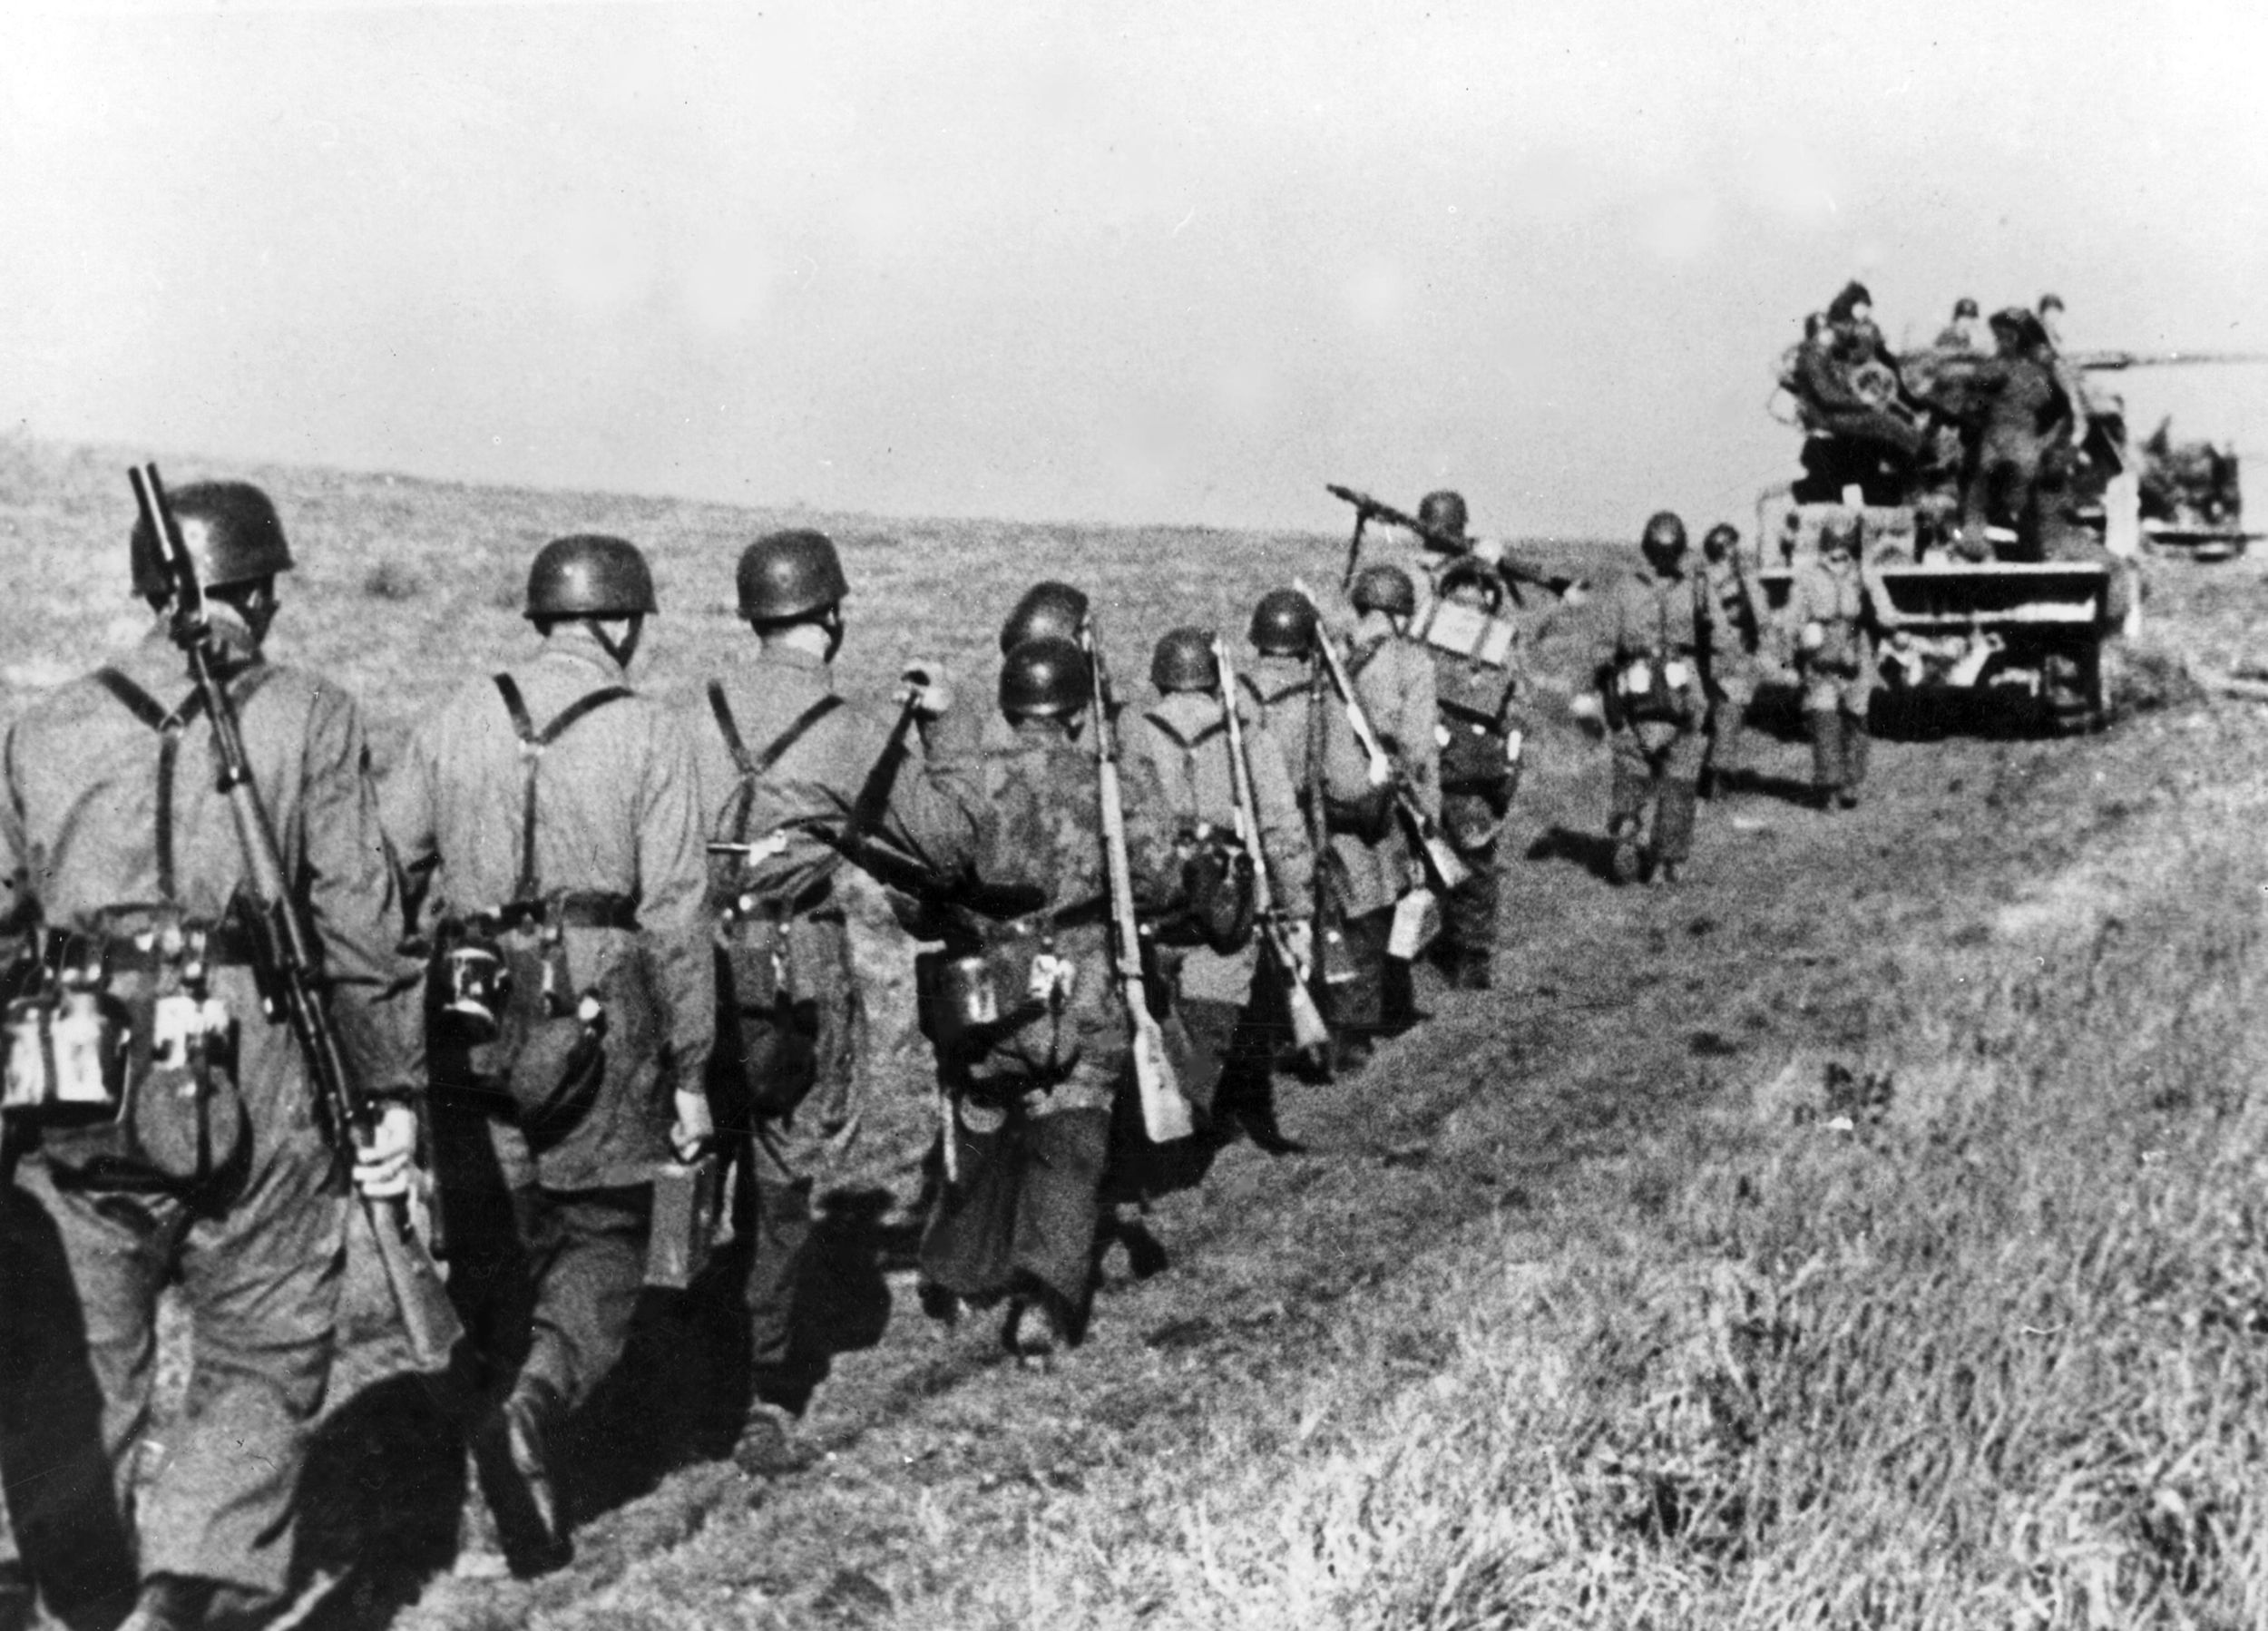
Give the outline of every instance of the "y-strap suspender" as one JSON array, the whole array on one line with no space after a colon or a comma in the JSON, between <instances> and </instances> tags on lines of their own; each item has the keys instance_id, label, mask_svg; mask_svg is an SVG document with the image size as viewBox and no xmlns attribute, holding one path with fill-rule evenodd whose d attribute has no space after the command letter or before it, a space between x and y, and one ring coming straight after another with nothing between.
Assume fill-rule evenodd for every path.
<instances>
[{"instance_id":1,"label":"y-strap suspender","mask_svg":"<svg viewBox=\"0 0 2268 1631\"><path fill-rule=\"evenodd\" d=\"M520 741L524 769L521 860L513 902L528 903L541 898L536 861L538 765L544 751L589 714L608 704L630 698L633 693L624 686L607 686L588 693L569 705L539 731L534 726L519 688L509 674L498 673L493 677Z\"/></svg>"},{"instance_id":2,"label":"y-strap suspender","mask_svg":"<svg viewBox=\"0 0 2268 1631\"><path fill-rule=\"evenodd\" d=\"M739 805L734 825L733 843L746 843L752 813L755 784L776 766L781 757L815 726L844 703L840 696L830 692L811 703L758 755L750 755L720 682L711 680L707 689L709 702L723 739L740 778Z\"/></svg>"},{"instance_id":3,"label":"y-strap suspender","mask_svg":"<svg viewBox=\"0 0 2268 1631\"><path fill-rule=\"evenodd\" d=\"M175 788L181 740L189 728L205 710L202 691L194 689L170 712L139 685L115 668L106 667L94 671L93 679L160 737L155 809L155 848L160 899L170 906L178 899L178 881L174 838ZM264 666L253 666L237 683L236 699L240 708L269 672Z\"/></svg>"}]
</instances>

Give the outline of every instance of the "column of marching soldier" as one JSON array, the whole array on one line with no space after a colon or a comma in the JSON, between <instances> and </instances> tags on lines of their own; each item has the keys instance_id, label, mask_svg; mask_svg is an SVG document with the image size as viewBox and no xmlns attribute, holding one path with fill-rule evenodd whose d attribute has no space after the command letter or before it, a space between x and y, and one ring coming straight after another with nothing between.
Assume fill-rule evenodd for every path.
<instances>
[{"instance_id":1,"label":"column of marching soldier","mask_svg":"<svg viewBox=\"0 0 2268 1631\"><path fill-rule=\"evenodd\" d=\"M504 1561L527 1575L568 1560L554 1435L620 1360L646 1270L653 1173L721 1150L738 1170L758 1411L741 1456L759 1468L794 1460L779 1416L802 1403L795 1301L819 1169L858 1124L858 1007L841 874L860 866L885 884L915 939L923 1028L936 1048L940 1123L919 1292L933 1317L1001 1304L1005 1346L1034 1367L1082 1333L1097 1255L1119 1200L1174 1181L1173 1150L1238 1135L1281 1153L1272 1073L1360 1071L1376 1039L1408 1025L1421 905L1439 904L1437 957L1452 987L1486 990L1497 929L1496 843L1519 776L1521 719L1437 713L1434 667L1410 636L1420 585L1399 566L1364 566L1328 620L1303 586L1266 593L1237 643L1178 628L1157 645L1147 709L1110 688L1088 597L1064 583L1037 584L1008 618L989 728L934 664L905 670L894 720L833 690L849 588L832 542L809 530L759 537L738 562L752 655L675 711L628 682L655 591L640 551L608 535L559 538L534 558L524 608L541 645L513 667L470 680L424 720L381 795L354 701L323 677L261 659L291 552L269 499L249 484L208 482L145 502L131 543L133 588L160 615L146 641L26 708L7 737L0 813L0 928L25 938L11 1002L0 1451L10 1521L0 1548L0 1631L45 1607L69 1623L164 1627L261 1624L291 1587L297 1480L332 1362L347 1231L358 1198L392 1264L416 1240L377 1221L429 1167L450 1273L437 1316L396 1282L407 1325L440 1347ZM1618 869L1671 879L1685 863L1706 704L1694 669L1727 605L1682 567L1683 527L1657 516L1600 659L1618 738L1612 823ZM188 1401L161 1452L148 1441L160 1292L185 1298L194 1343ZM1427 590L1495 603L1501 546L1466 538L1462 500L1437 493L1416 523L1452 547ZM279 923L312 947L328 1027L284 1022L276 991ZM309 1094L327 1050L356 1089L349 1142ZM1649 663L1659 698L1629 689Z\"/></svg>"}]
</instances>

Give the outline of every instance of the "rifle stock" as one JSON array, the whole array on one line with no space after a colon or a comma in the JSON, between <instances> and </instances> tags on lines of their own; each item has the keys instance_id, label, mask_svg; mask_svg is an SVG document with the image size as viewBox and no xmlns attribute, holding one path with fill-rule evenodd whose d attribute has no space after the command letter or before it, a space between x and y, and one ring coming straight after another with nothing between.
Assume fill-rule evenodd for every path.
<instances>
[{"instance_id":1,"label":"rifle stock","mask_svg":"<svg viewBox=\"0 0 2268 1631\"><path fill-rule=\"evenodd\" d=\"M170 511L156 465L129 471L136 502L165 559L174 591L171 632L203 698L213 739L219 787L228 801L244 868L240 919L251 938L262 1003L270 1021L288 1021L301 1050L315 1095L318 1121L343 1165L351 1148L367 1144L378 1112L374 1101L354 1093L336 1030L318 990L313 938L293 899L272 822L257 786L232 701L220 675L217 649L194 561ZM357 1193L414 1357L422 1370L445 1366L464 1332L433 1259L410 1226L406 1197L376 1197Z\"/></svg>"},{"instance_id":2,"label":"rifle stock","mask_svg":"<svg viewBox=\"0 0 2268 1631\"><path fill-rule=\"evenodd\" d=\"M1090 622L1081 632L1089 661L1099 791L1111 911L1114 966L1129 1018L1134 1069L1147 1137L1154 1143L1169 1143L1194 1132L1193 1115L1167 1052L1161 1027L1150 1010L1134 898L1118 762L1118 748L1100 647Z\"/></svg>"},{"instance_id":3,"label":"rifle stock","mask_svg":"<svg viewBox=\"0 0 2268 1631\"><path fill-rule=\"evenodd\" d=\"M1396 808L1418 847L1435 888L1445 895L1470 878L1470 871L1440 832L1437 825L1417 802L1405 773L1386 748L1360 702L1351 679L1322 619L1321 610L1305 583L1295 579L1293 585L1316 612L1315 644L1354 734L1369 757L1373 786L1391 785Z\"/></svg>"},{"instance_id":4,"label":"rifle stock","mask_svg":"<svg viewBox=\"0 0 2268 1631\"><path fill-rule=\"evenodd\" d=\"M1281 974L1295 1048L1318 1058L1329 1042L1329 1032L1308 987L1309 971L1295 952L1274 898L1267 855L1257 814L1249 759L1237 702L1233 659L1225 641L1216 636L1213 644L1218 668L1224 723L1228 743L1237 835L1254 864L1255 897L1262 933Z\"/></svg>"}]
</instances>

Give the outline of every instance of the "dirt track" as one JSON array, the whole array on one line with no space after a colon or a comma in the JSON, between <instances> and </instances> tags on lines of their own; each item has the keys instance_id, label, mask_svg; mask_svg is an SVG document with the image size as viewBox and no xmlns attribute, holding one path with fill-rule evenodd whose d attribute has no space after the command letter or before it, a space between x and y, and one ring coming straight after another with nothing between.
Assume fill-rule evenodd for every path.
<instances>
[{"instance_id":1,"label":"dirt track","mask_svg":"<svg viewBox=\"0 0 2268 1631\"><path fill-rule=\"evenodd\" d=\"M1271 1158L1246 1144L1227 1149L1201 1186L1156 1207L1149 1226L1171 1256L1170 1272L1136 1283L1112 1255L1089 1343L1053 1375L1025 1376L1001 1361L988 1318L943 1335L922 1319L912 1301L904 1208L914 1175L903 1166L895 1194L837 1196L832 1279L822 1297L841 1351L816 1396L805 1433L826 1456L808 1472L751 1479L728 1460L696 1460L595 1516L568 1573L530 1587L423 1571L446 1568L443 1514L429 1508L411 1568L392 1582L415 1606L396 1618L391 1591L324 1622L462 1627L525 1620L545 1625L888 1622L912 1602L948 1587L954 1573L1012 1568L1053 1505L1137 1458L1205 1455L1223 1421L1265 1411L1359 1323L1382 1396L1437 1369L1455 1341L1455 1307L1434 1304L1425 1265L1479 1220L1539 1206L1557 1190L1624 1184L1631 1207L1659 1206L1675 1173L1637 1172L1618 1159L1642 1132L1651 1142L1732 1079L1776 1069L1794 1052L1855 1048L1863 1039L1865 991L1898 976L1882 927L1957 934L2021 880L2009 871L2008 825L2039 817L2040 776L2067 790L2088 759L2136 757L2117 735L2102 740L1957 739L1878 745L1868 805L1855 815L1822 816L1793 801L1806 761L1794 743L1754 742L1765 788L1704 810L1696 880L1677 891L1615 890L1599 879L1604 750L1563 723L1542 732L1510 839L1513 926L1485 997L1442 992L1421 976L1427 1023L1385 1048L1355 1080L1321 1088L1286 1083L1280 1112L1306 1153ZM594 1430L585 1448L601 1454L673 1422L680 1453L698 1454L703 1412L681 1407L720 1380L683 1363L684 1343L655 1412L650 1404ZM1338 1322L1346 1299L1413 1298L1410 1316L1376 1338L1377 1321ZM918 1101L899 1106L898 1137L918 1132ZM621 1466L614 1500L650 1474Z\"/></svg>"},{"instance_id":2,"label":"dirt track","mask_svg":"<svg viewBox=\"0 0 2268 1631\"><path fill-rule=\"evenodd\" d=\"M383 1347L349 1347L308 1482L310 1568L352 1573L311 1620L327 1626L932 1625L960 1581L1017 1573L1034 1541L1070 1527L1180 1535L1202 1516L1121 1507L1130 1469L1338 1429L1299 1413L1304 1378L1350 1375L1340 1411L1354 1416L1434 1375L1458 1343L1461 1275L1521 1219L1582 1194L1607 1220L1660 1208L1680 1177L1677 1160L1630 1157L1704 1135L1697 1109L1797 1058L1859 1047L1872 990L1900 978L1900 949L1985 934L1987 917L2126 811L2219 766L2171 734L2195 713L2078 741L1955 738L1878 746L1868 806L1831 818L1789 801L1805 769L1798 745L1755 739L1766 789L1703 811L1695 881L1675 893L1612 889L1596 875L1606 754L1563 718L1543 725L1509 837L1508 931L1492 994L1420 993L1433 1015L1349 1084L1281 1088L1281 1120L1308 1151L1275 1159L1240 1144L1148 1219L1172 1267L1138 1283L1114 1251L1089 1343L1051 1377L1024 1377L1002 1362L989 1319L942 1336L912 1306L908 1220L926 1108L905 1056L872 1118L869 1160L831 1203L819 1314L835 1355L802 1431L826 1459L791 1478L750 1477L729 1458L741 1401L729 1352L691 1306L655 1307L631 1385L582 1433L585 1519L573 1568L538 1585L456 1577L462 1462L418 1383L385 1372ZM324 539L288 616L300 649L367 694L382 744L483 652L515 636L508 590L529 540L580 523L656 537L669 593L733 549L752 518L719 509L254 472ZM946 654L977 673L1011 578L1057 570L1098 584L1126 647L1193 614L1229 621L1260 585L1314 564L1316 541L1158 532L1090 538L939 523L906 549L847 532L862 595L852 685L870 689L904 652L919 613L956 631ZM0 518L54 596L0 612L19 686L53 682L119 632L96 541L116 540L114 463L21 458ZM2245 565L2169 571L2160 605L2185 649L2224 669L2244 653L2263 578ZM729 657L739 634L721 608L665 624L676 679ZM1544 648L1541 668L1563 687L1582 669L1580 623Z\"/></svg>"}]
</instances>

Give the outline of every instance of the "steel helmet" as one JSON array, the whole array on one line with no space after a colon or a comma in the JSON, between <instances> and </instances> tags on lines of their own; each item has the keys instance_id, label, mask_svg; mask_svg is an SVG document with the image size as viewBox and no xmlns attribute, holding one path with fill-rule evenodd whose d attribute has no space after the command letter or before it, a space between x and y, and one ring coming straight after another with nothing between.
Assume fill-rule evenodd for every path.
<instances>
[{"instance_id":1,"label":"steel helmet","mask_svg":"<svg viewBox=\"0 0 2268 1631\"><path fill-rule=\"evenodd\" d=\"M743 550L737 570L738 607L742 619L757 621L776 621L801 617L841 601L849 591L835 545L826 534L816 530L799 529L767 533Z\"/></svg>"},{"instance_id":2,"label":"steel helmet","mask_svg":"<svg viewBox=\"0 0 2268 1631\"><path fill-rule=\"evenodd\" d=\"M1043 636L1075 641L1085 621L1090 605L1089 597L1076 587L1058 581L1044 581L1031 586L1019 601L1001 629L999 643L1003 655L1028 640Z\"/></svg>"},{"instance_id":3,"label":"steel helmet","mask_svg":"<svg viewBox=\"0 0 2268 1631\"><path fill-rule=\"evenodd\" d=\"M1415 610L1415 590L1410 576L1399 567L1382 563L1366 566L1355 576L1349 599L1357 611L1382 610L1394 615L1412 616Z\"/></svg>"},{"instance_id":4,"label":"steel helmet","mask_svg":"<svg viewBox=\"0 0 2268 1631\"><path fill-rule=\"evenodd\" d=\"M1650 558L1662 554L1674 559L1683 554L1687 545L1686 532L1682 520L1674 512L1664 511L1654 513L1646 523L1641 539L1641 549Z\"/></svg>"},{"instance_id":5,"label":"steel helmet","mask_svg":"<svg viewBox=\"0 0 2268 1631\"><path fill-rule=\"evenodd\" d=\"M1150 672L1151 684L1161 692L1217 691L1220 684L1219 664L1214 648L1215 634L1210 630L1187 625L1166 633L1155 649Z\"/></svg>"},{"instance_id":6,"label":"steel helmet","mask_svg":"<svg viewBox=\"0 0 2268 1631\"><path fill-rule=\"evenodd\" d=\"M1704 552L1713 559L1730 555L1737 545L1739 538L1738 530L1730 523L1719 523L1713 526L1705 536L1703 542Z\"/></svg>"},{"instance_id":7,"label":"steel helmet","mask_svg":"<svg viewBox=\"0 0 2268 1631\"><path fill-rule=\"evenodd\" d=\"M1980 314L1980 307L1972 297L1963 296L1957 300L1953 308L1953 318L1958 319L1977 317Z\"/></svg>"},{"instance_id":8,"label":"steel helmet","mask_svg":"<svg viewBox=\"0 0 2268 1631\"><path fill-rule=\"evenodd\" d=\"M524 616L532 620L621 617L653 613L658 609L649 564L638 548L621 538L600 534L577 534L553 540L538 552L529 572Z\"/></svg>"},{"instance_id":9,"label":"steel helmet","mask_svg":"<svg viewBox=\"0 0 2268 1631\"><path fill-rule=\"evenodd\" d=\"M293 569L294 562L274 505L259 488L240 481L189 483L169 493L169 507L198 572L200 587L209 590L249 581ZM146 521L138 517L130 537L130 565L133 592L150 598L169 596L172 586L157 538Z\"/></svg>"},{"instance_id":10,"label":"steel helmet","mask_svg":"<svg viewBox=\"0 0 2268 1631\"><path fill-rule=\"evenodd\" d=\"M1836 551L1856 556L1860 543L1861 532L1860 518L1850 510L1837 506L1828 511L1822 519L1817 546L1822 555Z\"/></svg>"},{"instance_id":11,"label":"steel helmet","mask_svg":"<svg viewBox=\"0 0 2268 1631\"><path fill-rule=\"evenodd\" d=\"M1418 521L1434 531L1459 537L1463 536L1468 523L1467 505L1461 495L1453 490L1438 490L1426 494L1421 503L1418 512Z\"/></svg>"},{"instance_id":12,"label":"steel helmet","mask_svg":"<svg viewBox=\"0 0 2268 1631\"><path fill-rule=\"evenodd\" d=\"M1005 655L1000 677L999 702L1002 712L1011 717L1063 718L1076 713L1090 701L1091 681L1086 655L1072 640L1051 635L1043 635L1020 643Z\"/></svg>"},{"instance_id":13,"label":"steel helmet","mask_svg":"<svg viewBox=\"0 0 2268 1631\"><path fill-rule=\"evenodd\" d=\"M1261 655L1271 657L1305 658L1312 652L1316 623L1315 612L1309 600L1296 590L1286 588L1271 591L1256 604L1247 638Z\"/></svg>"}]
</instances>

